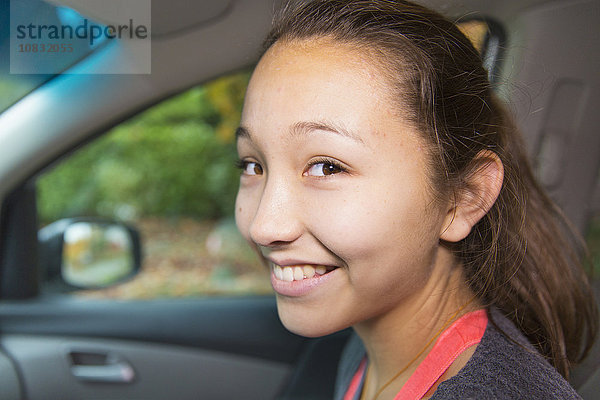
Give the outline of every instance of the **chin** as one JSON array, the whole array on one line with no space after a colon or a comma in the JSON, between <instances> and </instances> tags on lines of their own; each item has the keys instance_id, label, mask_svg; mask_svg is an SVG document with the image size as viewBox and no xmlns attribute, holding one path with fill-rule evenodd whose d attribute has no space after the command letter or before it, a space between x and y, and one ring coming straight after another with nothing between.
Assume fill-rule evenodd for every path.
<instances>
[{"instance_id":1,"label":"chin","mask_svg":"<svg viewBox=\"0 0 600 400\"><path fill-rule=\"evenodd\" d=\"M297 305L282 304L286 301L277 300L279 318L286 329L295 334L302 336L311 338L325 336L347 328L350 325L342 325L335 324L331 317L327 312L317 313L305 309Z\"/></svg>"}]
</instances>

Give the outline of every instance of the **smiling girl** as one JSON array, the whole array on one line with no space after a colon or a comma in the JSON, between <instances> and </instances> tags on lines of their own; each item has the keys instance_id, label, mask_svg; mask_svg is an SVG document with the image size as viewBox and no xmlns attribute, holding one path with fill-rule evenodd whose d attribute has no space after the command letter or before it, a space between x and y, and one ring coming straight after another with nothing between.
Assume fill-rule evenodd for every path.
<instances>
[{"instance_id":1,"label":"smiling girl","mask_svg":"<svg viewBox=\"0 0 600 400\"><path fill-rule=\"evenodd\" d=\"M290 331L309 337L326 335L352 326L358 336L350 341L340 363L336 397L345 399L552 398L575 398L579 397L560 374L567 376L570 365L586 354L598 327L590 288L563 218L533 178L520 138L492 91L478 53L453 24L425 8L403 1L353 1L321 0L287 9L275 24L267 40L267 49L250 79L237 141L242 172L235 217L242 234L255 246L270 269L281 320Z\"/></svg>"}]
</instances>

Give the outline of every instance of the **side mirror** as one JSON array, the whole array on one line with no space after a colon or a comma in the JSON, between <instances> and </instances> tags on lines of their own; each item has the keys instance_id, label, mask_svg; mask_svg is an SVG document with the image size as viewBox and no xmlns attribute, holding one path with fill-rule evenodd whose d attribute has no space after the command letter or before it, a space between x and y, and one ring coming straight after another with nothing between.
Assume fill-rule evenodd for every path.
<instances>
[{"instance_id":1,"label":"side mirror","mask_svg":"<svg viewBox=\"0 0 600 400\"><path fill-rule=\"evenodd\" d=\"M41 229L38 233L38 239L40 247L40 261L45 280L58 282L70 288L86 289L106 287L125 280L137 273L141 265L141 254L139 234L134 228L114 221L88 218L73 218L59 220Z\"/></svg>"}]
</instances>

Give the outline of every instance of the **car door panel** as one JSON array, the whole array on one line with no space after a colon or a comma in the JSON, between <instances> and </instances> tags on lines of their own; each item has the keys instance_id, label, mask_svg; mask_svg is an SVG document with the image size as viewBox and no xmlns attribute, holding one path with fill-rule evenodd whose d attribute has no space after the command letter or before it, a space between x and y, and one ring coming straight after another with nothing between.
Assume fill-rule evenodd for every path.
<instances>
[{"instance_id":1,"label":"car door panel","mask_svg":"<svg viewBox=\"0 0 600 400\"><path fill-rule=\"evenodd\" d=\"M21 393L21 382L13 361L2 349L0 352L0 392L2 400L19 400L22 398Z\"/></svg>"},{"instance_id":2,"label":"car door panel","mask_svg":"<svg viewBox=\"0 0 600 400\"><path fill-rule=\"evenodd\" d=\"M102 398L125 399L163 399L175 392L178 399L197 398L226 399L237 398L273 399L286 383L307 340L287 332L278 320L274 298L268 296L246 298L137 301L138 302L84 300L71 297L57 297L43 302L17 301L1 304L2 335L1 345L19 367L28 399L87 399ZM101 379L115 369L131 367L135 377L129 382ZM90 367L96 367L100 379L89 379ZM89 367L80 379L76 378L77 367Z\"/></svg>"},{"instance_id":3,"label":"car door panel","mask_svg":"<svg viewBox=\"0 0 600 400\"><path fill-rule=\"evenodd\" d=\"M273 398L284 384L291 369L289 364L261 359L187 347L116 340L28 335L5 335L2 339L2 345L19 364L29 400L68 399L163 399L172 398L183 399L266 399ZM111 368L126 370L120 374L111 373ZM76 361L75 354L84 361ZM88 355L88 362L80 355Z\"/></svg>"}]
</instances>

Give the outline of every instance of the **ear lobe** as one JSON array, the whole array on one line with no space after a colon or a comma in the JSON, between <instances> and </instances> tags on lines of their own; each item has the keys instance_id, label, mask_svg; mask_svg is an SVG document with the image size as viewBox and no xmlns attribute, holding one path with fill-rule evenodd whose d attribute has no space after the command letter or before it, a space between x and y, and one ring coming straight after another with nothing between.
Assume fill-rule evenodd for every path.
<instances>
[{"instance_id":1,"label":"ear lobe","mask_svg":"<svg viewBox=\"0 0 600 400\"><path fill-rule=\"evenodd\" d=\"M490 210L497 198L502 186L504 175L503 165L498 155L493 152L485 150L480 152L473 161L474 169L465 180L464 187L458 190L455 194L454 202L450 206L443 223L440 239L449 242L457 242L467 237L476 223Z\"/></svg>"}]
</instances>

